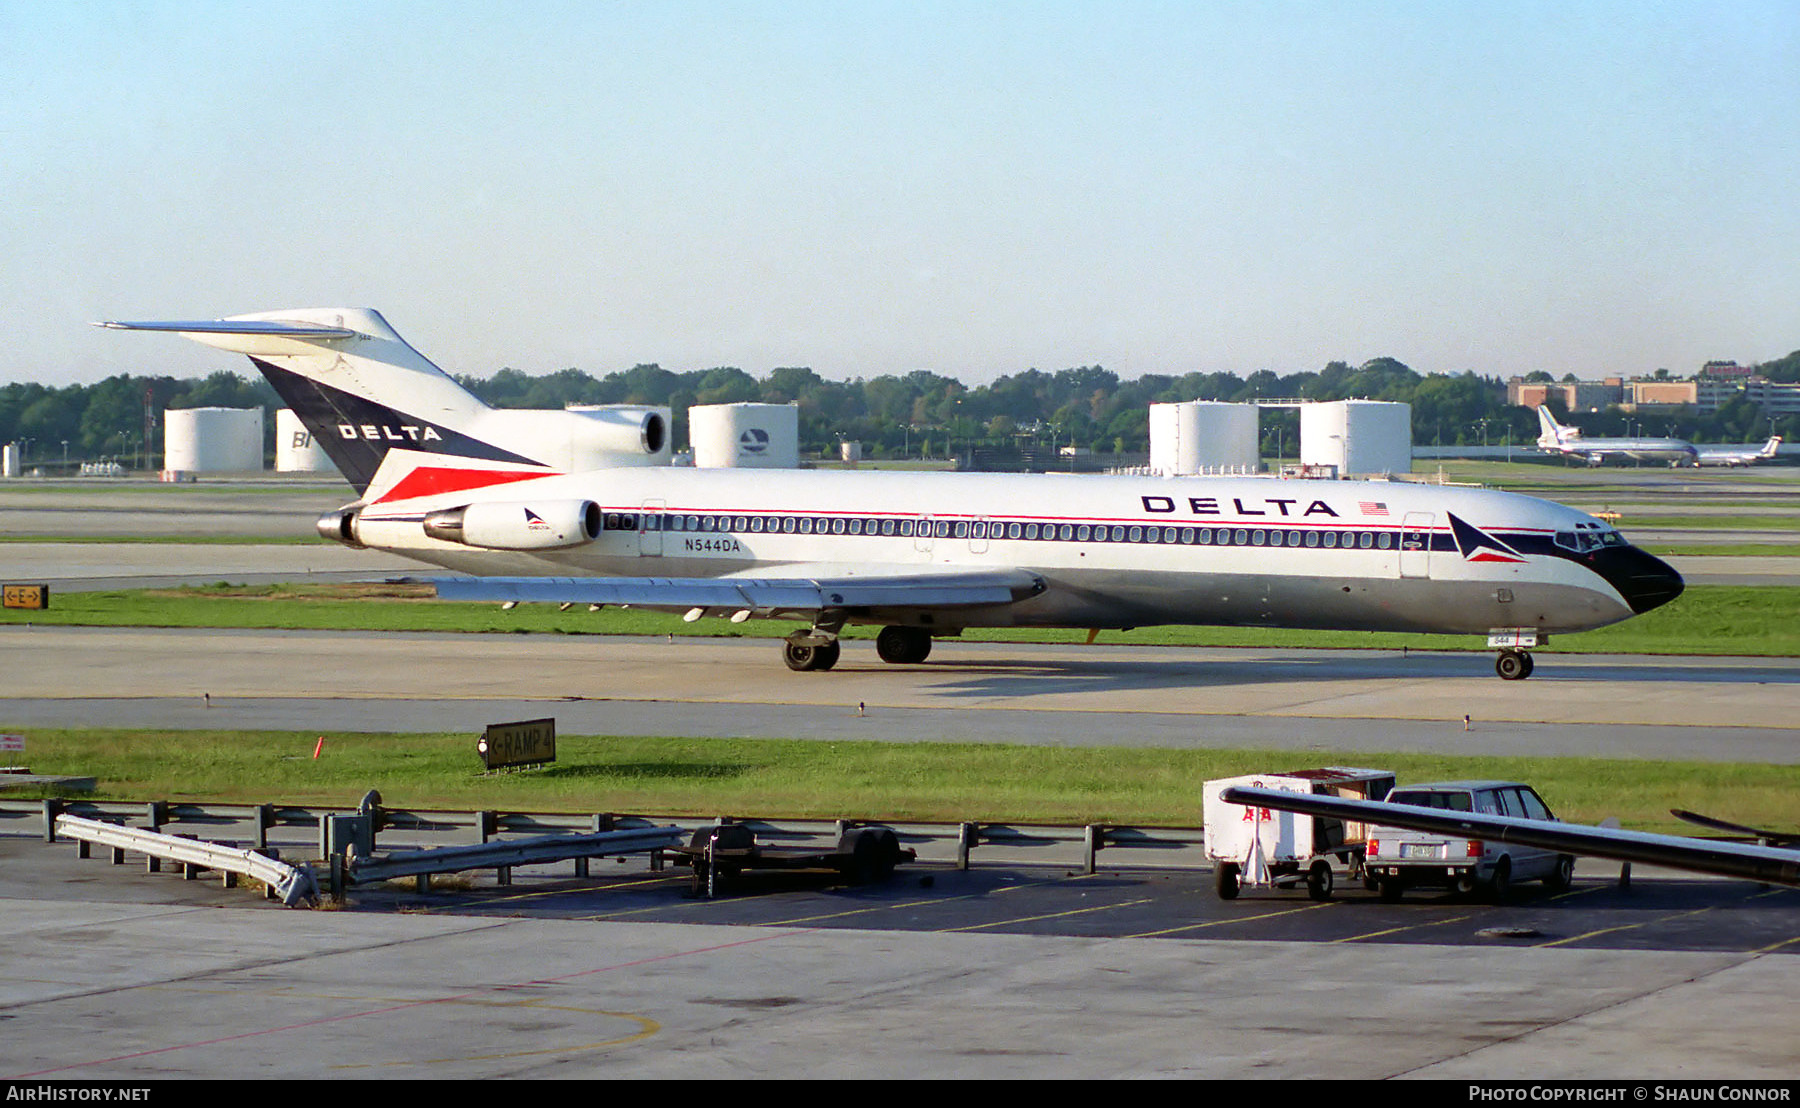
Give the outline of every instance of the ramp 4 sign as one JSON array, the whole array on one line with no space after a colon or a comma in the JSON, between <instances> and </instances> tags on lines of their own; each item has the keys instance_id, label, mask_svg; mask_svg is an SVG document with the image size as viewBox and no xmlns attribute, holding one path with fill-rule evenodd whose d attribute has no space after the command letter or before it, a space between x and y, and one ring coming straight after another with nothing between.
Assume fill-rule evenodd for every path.
<instances>
[{"instance_id":1,"label":"ramp 4 sign","mask_svg":"<svg viewBox=\"0 0 1800 1108\"><path fill-rule=\"evenodd\" d=\"M555 719L545 719L488 725L476 747L486 770L549 764L555 762Z\"/></svg>"}]
</instances>

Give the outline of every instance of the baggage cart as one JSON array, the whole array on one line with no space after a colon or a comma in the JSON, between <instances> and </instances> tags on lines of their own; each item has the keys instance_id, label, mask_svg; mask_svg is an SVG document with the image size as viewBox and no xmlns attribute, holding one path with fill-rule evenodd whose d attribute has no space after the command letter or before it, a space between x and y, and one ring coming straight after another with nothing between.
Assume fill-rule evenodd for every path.
<instances>
[{"instance_id":1,"label":"baggage cart","mask_svg":"<svg viewBox=\"0 0 1800 1108\"><path fill-rule=\"evenodd\" d=\"M1215 888L1221 899L1234 899L1243 886L1291 887L1304 883L1311 898L1323 901L1331 896L1339 867L1353 880L1362 880L1367 836L1366 824L1223 802L1219 793L1234 785L1380 801L1396 784L1392 771L1347 767L1327 767L1209 780L1202 788L1205 854L1215 865Z\"/></svg>"},{"instance_id":2,"label":"baggage cart","mask_svg":"<svg viewBox=\"0 0 1800 1108\"><path fill-rule=\"evenodd\" d=\"M876 823L846 828L834 846L771 846L758 842L752 828L741 823L726 822L694 831L687 845L667 848L673 864L693 867L695 892L709 897L740 881L743 872L757 870L804 870L833 872L847 883L859 885L880 883L890 879L897 865L916 860L915 850L901 847L893 829Z\"/></svg>"}]
</instances>

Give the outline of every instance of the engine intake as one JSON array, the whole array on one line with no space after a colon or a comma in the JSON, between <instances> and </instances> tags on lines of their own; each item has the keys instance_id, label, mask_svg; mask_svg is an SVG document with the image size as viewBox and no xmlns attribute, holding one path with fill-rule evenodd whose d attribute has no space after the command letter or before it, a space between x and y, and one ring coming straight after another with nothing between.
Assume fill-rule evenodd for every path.
<instances>
[{"instance_id":1,"label":"engine intake","mask_svg":"<svg viewBox=\"0 0 1800 1108\"><path fill-rule=\"evenodd\" d=\"M423 520L424 533L432 539L488 549L519 550L556 549L584 544L598 538L602 528L602 509L593 501L551 501L536 503L514 502L484 502L431 512Z\"/></svg>"}]
</instances>

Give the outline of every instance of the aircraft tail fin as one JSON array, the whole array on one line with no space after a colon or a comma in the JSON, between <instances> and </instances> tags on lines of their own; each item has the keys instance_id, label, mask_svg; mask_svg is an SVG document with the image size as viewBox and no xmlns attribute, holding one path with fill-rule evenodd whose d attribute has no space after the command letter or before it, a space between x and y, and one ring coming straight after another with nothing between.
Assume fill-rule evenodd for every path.
<instances>
[{"instance_id":1,"label":"aircraft tail fin","mask_svg":"<svg viewBox=\"0 0 1800 1108\"><path fill-rule=\"evenodd\" d=\"M1556 421L1546 405L1540 404L1536 409L1540 425L1539 446L1546 449L1552 449L1565 445L1570 438L1576 437L1570 434L1570 429L1561 425Z\"/></svg>"},{"instance_id":2,"label":"aircraft tail fin","mask_svg":"<svg viewBox=\"0 0 1800 1108\"><path fill-rule=\"evenodd\" d=\"M544 465L475 435L482 415L492 410L404 341L375 310L333 308L263 312L209 321L106 322L98 325L115 329L172 332L213 347L246 354L300 419L359 494L365 493L392 449L527 466Z\"/></svg>"},{"instance_id":3,"label":"aircraft tail fin","mask_svg":"<svg viewBox=\"0 0 1800 1108\"><path fill-rule=\"evenodd\" d=\"M1778 452L1779 447L1783 440L1782 436L1778 435L1774 435L1768 441L1758 455L1765 458L1774 458Z\"/></svg>"}]
</instances>

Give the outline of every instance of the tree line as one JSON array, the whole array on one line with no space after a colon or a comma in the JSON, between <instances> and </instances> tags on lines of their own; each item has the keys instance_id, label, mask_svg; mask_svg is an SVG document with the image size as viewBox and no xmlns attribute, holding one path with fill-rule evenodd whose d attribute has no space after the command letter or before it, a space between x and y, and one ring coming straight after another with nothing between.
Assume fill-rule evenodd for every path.
<instances>
[{"instance_id":1,"label":"tree line","mask_svg":"<svg viewBox=\"0 0 1800 1108\"><path fill-rule=\"evenodd\" d=\"M536 377L508 367L487 378L457 377L470 392L496 407L554 409L570 404L667 405L674 411L676 445L686 444L686 409L692 405L752 402L798 404L802 452L834 456L839 441L859 442L872 458L1041 455L1069 445L1101 454L1141 454L1148 450L1148 406L1161 402L1367 399L1410 403L1415 444L1422 445L1530 444L1538 433L1533 412L1507 403L1505 381L1470 373L1425 375L1384 356L1356 366L1335 360L1319 370L1294 372L1148 374L1127 380L1097 365L1048 372L1030 368L973 388L931 370L833 382L804 367L780 367L759 378L733 366L677 373L649 363L599 376L574 368ZM0 386L0 442L28 443L28 462L116 459L131 465L143 451L148 411L151 451L160 455L161 412L168 408L282 406L268 383L220 370L202 379L116 375L93 385L47 386L22 382ZM1711 413L1685 408L1649 413L1600 412L1575 419L1590 436L1626 434L1628 420L1645 434L1667 434L1704 442L1751 442L1775 433L1800 442L1800 416L1771 419L1755 405L1740 398ZM1297 454L1298 414L1292 409L1267 409L1261 419L1265 455ZM1799 351L1755 369L1776 381L1800 381Z\"/></svg>"}]
</instances>

